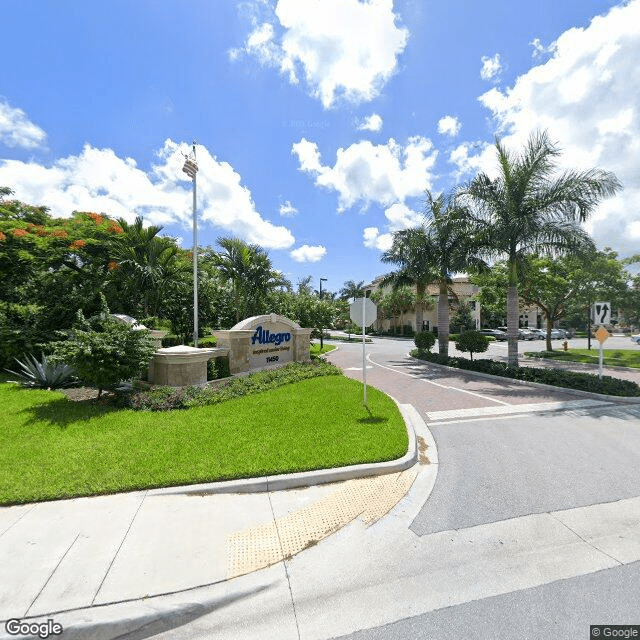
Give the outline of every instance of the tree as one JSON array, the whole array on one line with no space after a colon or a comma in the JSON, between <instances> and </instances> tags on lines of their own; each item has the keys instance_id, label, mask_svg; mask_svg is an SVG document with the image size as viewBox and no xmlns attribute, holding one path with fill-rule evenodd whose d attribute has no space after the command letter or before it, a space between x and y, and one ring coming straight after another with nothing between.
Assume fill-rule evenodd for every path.
<instances>
[{"instance_id":1,"label":"tree","mask_svg":"<svg viewBox=\"0 0 640 640\"><path fill-rule=\"evenodd\" d=\"M455 340L456 350L463 352L469 352L471 360L473 360L473 353L482 353L487 351L489 343L489 338L477 331L468 331L458 336L459 337Z\"/></svg>"},{"instance_id":2,"label":"tree","mask_svg":"<svg viewBox=\"0 0 640 640\"><path fill-rule=\"evenodd\" d=\"M343 299L353 299L354 301L358 298L364 296L364 288L363 290L364 281L356 282L352 280L348 280L340 290L338 295Z\"/></svg>"},{"instance_id":3,"label":"tree","mask_svg":"<svg viewBox=\"0 0 640 640\"><path fill-rule=\"evenodd\" d=\"M281 287L290 287L290 283L285 279L283 275L274 269L267 253L257 245L249 244L237 238L221 237L217 242L222 250L218 252L210 251L206 253L206 259L210 260L217 268L223 280L229 283L232 289L237 323L243 318L258 314L265 310L266 302L269 292Z\"/></svg>"},{"instance_id":4,"label":"tree","mask_svg":"<svg viewBox=\"0 0 640 640\"><path fill-rule=\"evenodd\" d=\"M451 319L451 325L460 327L461 332L475 328L475 324L473 319L471 305L468 303L460 303L455 310L453 317Z\"/></svg>"},{"instance_id":5,"label":"tree","mask_svg":"<svg viewBox=\"0 0 640 640\"><path fill-rule=\"evenodd\" d=\"M155 343L146 330L134 330L128 324L119 322L110 315L103 295L103 306L100 314L87 320L80 309L77 315L77 321L67 340L56 342L53 346L53 355L50 360L54 364L65 363L72 367L78 378L83 382L98 388L98 398L104 389L114 388L119 383L133 378L141 374L148 365L155 350Z\"/></svg>"},{"instance_id":6,"label":"tree","mask_svg":"<svg viewBox=\"0 0 640 640\"><path fill-rule=\"evenodd\" d=\"M399 282L409 279L416 284L418 300L425 300L426 285L434 281L438 284L439 293L438 302L438 331L439 351L440 355L448 355L449 329L449 286L453 273L485 269L486 265L477 255L478 249L467 209L456 202L455 193L441 194L436 198L427 190L427 205L425 222L419 227L396 232L391 250L383 255L382 262L393 262L399 265L401 269L387 277L392 281Z\"/></svg>"},{"instance_id":7,"label":"tree","mask_svg":"<svg viewBox=\"0 0 640 640\"><path fill-rule=\"evenodd\" d=\"M594 247L591 239L578 223L587 219L602 199L615 194L622 186L613 174L597 169L580 172L569 169L557 176L557 159L560 154L558 147L550 141L546 132L531 134L522 152L517 155L507 150L500 140L496 139L496 146L499 174L494 180L482 172L461 190L461 194L475 209L475 219L482 232L487 253L494 256L506 255L509 267L507 299L508 359L509 366L518 366L518 266L525 255L534 252L556 255L570 251L582 251Z\"/></svg>"}]
</instances>

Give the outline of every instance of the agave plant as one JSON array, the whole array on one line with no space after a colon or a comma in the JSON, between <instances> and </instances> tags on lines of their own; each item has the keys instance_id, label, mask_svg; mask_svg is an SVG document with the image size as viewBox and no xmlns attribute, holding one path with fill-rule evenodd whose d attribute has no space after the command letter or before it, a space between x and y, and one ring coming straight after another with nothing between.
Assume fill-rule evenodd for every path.
<instances>
[{"instance_id":1,"label":"agave plant","mask_svg":"<svg viewBox=\"0 0 640 640\"><path fill-rule=\"evenodd\" d=\"M53 364L48 361L46 356L42 353L40 362L32 355L27 354L24 361L14 358L20 367L21 371L5 370L12 374L18 376L18 382L23 385L35 388L41 388L52 389L73 386L76 382L73 369L69 365L63 364Z\"/></svg>"}]
</instances>

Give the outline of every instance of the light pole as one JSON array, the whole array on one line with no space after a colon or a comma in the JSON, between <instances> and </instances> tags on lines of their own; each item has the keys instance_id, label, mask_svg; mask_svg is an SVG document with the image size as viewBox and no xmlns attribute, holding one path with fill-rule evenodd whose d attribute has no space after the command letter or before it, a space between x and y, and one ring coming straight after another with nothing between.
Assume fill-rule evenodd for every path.
<instances>
[{"instance_id":1,"label":"light pole","mask_svg":"<svg viewBox=\"0 0 640 640\"><path fill-rule=\"evenodd\" d=\"M322 281L326 282L328 278L320 278L319 295L320 301L322 301ZM321 322L320 333L321 331L320 341L321 351L323 348L323 333L322 320ZM322 311L321 309L321 313L322 315Z\"/></svg>"},{"instance_id":2,"label":"light pole","mask_svg":"<svg viewBox=\"0 0 640 640\"><path fill-rule=\"evenodd\" d=\"M198 347L198 282L197 278L198 274L197 255L198 248L197 227L196 204L196 176L198 169L196 161L196 144L194 140L192 147L192 157L185 155L185 162L182 171L188 175L192 180L193 188L193 210L192 214L193 230L193 269L194 287L193 291L194 323L193 337L194 347Z\"/></svg>"}]
</instances>

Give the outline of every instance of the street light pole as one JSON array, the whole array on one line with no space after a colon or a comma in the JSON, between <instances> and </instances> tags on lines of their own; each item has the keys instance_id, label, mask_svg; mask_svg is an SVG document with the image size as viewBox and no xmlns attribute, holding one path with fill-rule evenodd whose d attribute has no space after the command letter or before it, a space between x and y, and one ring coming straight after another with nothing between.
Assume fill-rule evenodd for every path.
<instances>
[{"instance_id":1,"label":"street light pole","mask_svg":"<svg viewBox=\"0 0 640 640\"><path fill-rule=\"evenodd\" d=\"M194 323L193 337L194 347L198 347L198 257L197 253L198 249L197 223L196 206L196 176L198 169L196 161L196 144L194 140L192 147L192 153L193 159L187 155L185 158L185 163L182 170L192 179L193 189L193 208L192 213L193 235L193 271L194 287L193 291Z\"/></svg>"},{"instance_id":2,"label":"street light pole","mask_svg":"<svg viewBox=\"0 0 640 640\"><path fill-rule=\"evenodd\" d=\"M322 298L322 283L323 281L327 282L327 278L320 278L319 297L321 302ZM321 322L320 332L321 332L320 341L321 351L323 348L323 329L322 325L323 323Z\"/></svg>"}]
</instances>

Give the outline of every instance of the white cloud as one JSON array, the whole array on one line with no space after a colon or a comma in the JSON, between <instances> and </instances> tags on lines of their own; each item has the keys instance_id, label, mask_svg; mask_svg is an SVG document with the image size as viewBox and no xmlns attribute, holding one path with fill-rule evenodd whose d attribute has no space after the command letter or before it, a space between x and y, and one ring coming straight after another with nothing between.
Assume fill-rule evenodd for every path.
<instances>
[{"instance_id":1,"label":"white cloud","mask_svg":"<svg viewBox=\"0 0 640 640\"><path fill-rule=\"evenodd\" d=\"M382 117L375 113L365 118L363 122L358 125L358 130L363 130L367 131L378 132L381 130L383 123Z\"/></svg>"},{"instance_id":2,"label":"white cloud","mask_svg":"<svg viewBox=\"0 0 640 640\"><path fill-rule=\"evenodd\" d=\"M595 17L587 28L572 28L563 33L554 44L552 57L519 77L513 87L500 91L494 88L480 97L481 103L491 111L507 145L516 149L521 147L532 130L548 130L550 137L559 143L562 153L560 160L565 166L580 169L596 167L614 172L626 188L615 198L605 200L587 226L599 246L609 245L625 254L637 251L637 244L640 239L640 186L638 178L638 159L640 155L640 70L640 0L633 0L613 8L605 15Z\"/></svg>"},{"instance_id":3,"label":"white cloud","mask_svg":"<svg viewBox=\"0 0 640 640\"><path fill-rule=\"evenodd\" d=\"M51 166L47 167L36 163L10 160L0 161L0 183L14 189L16 197L30 203L47 205L55 216L67 217L75 210L103 212L113 217L122 217L130 221L137 215L142 215L148 223L160 224L181 223L189 226L192 214L191 187L181 170L184 160L182 153L190 150L188 145L167 140L157 155L158 161L149 172L141 170L132 158L119 158L112 149L99 149L86 145L79 155L59 159ZM217 161L204 146L198 146L198 213L202 223L209 223L251 242L270 248L281 249L290 247L296 242L290 231L284 227L275 225L264 219L256 209L249 189L241 184L241 177L228 163Z\"/></svg>"},{"instance_id":4,"label":"white cloud","mask_svg":"<svg viewBox=\"0 0 640 640\"><path fill-rule=\"evenodd\" d=\"M305 244L300 247L290 252L290 255L293 260L297 262L317 262L323 258L326 255L327 251L325 247L320 245L312 246Z\"/></svg>"},{"instance_id":5,"label":"white cloud","mask_svg":"<svg viewBox=\"0 0 640 640\"><path fill-rule=\"evenodd\" d=\"M391 138L386 144L375 145L368 141L361 141L352 145L345 149L337 149L335 166L321 165L321 157L316 144L303 138L292 146L292 153L298 156L301 171L312 174L315 178L315 185L336 191L339 196L339 212L344 211L360 201L366 209L372 202L386 206L423 193L425 189L431 188L432 171L437 155L430 140L418 136L410 137L404 147Z\"/></svg>"},{"instance_id":6,"label":"white cloud","mask_svg":"<svg viewBox=\"0 0 640 640\"><path fill-rule=\"evenodd\" d=\"M40 147L44 144L46 137L46 133L38 126L29 120L25 112L18 108L11 107L5 100L0 103L0 142L9 147L20 147L28 149Z\"/></svg>"},{"instance_id":7,"label":"white cloud","mask_svg":"<svg viewBox=\"0 0 640 640\"><path fill-rule=\"evenodd\" d=\"M481 60L482 64L480 75L483 80L492 81L497 80L503 69L503 67L499 53L497 53L491 57L483 56Z\"/></svg>"},{"instance_id":8,"label":"white cloud","mask_svg":"<svg viewBox=\"0 0 640 640\"><path fill-rule=\"evenodd\" d=\"M363 230L363 240L366 247L383 251L390 249L393 241L393 232L415 227L421 224L423 217L402 203L396 203L386 209L384 213L387 220L387 232L381 234L378 227L368 227Z\"/></svg>"},{"instance_id":9,"label":"white cloud","mask_svg":"<svg viewBox=\"0 0 640 640\"><path fill-rule=\"evenodd\" d=\"M279 212L281 216L286 217L291 217L295 216L298 212L298 210L291 202L287 200L287 201L280 205Z\"/></svg>"},{"instance_id":10,"label":"white cloud","mask_svg":"<svg viewBox=\"0 0 640 640\"><path fill-rule=\"evenodd\" d=\"M529 43L533 48L532 56L535 60L553 54L555 51L556 44L554 43L546 47L543 45L539 38L535 38L534 40Z\"/></svg>"},{"instance_id":11,"label":"white cloud","mask_svg":"<svg viewBox=\"0 0 640 640\"><path fill-rule=\"evenodd\" d=\"M278 0L271 21L258 23L254 17L254 26L241 51L256 57L263 64L277 68L295 85L300 77L304 77L312 95L320 100L325 108L331 107L339 96L355 104L375 98L397 68L397 59L406 46L408 35L406 28L396 26L396 16L393 11L393 0L370 0L366 2L354 0ZM233 61L239 58L240 50L234 49L229 53Z\"/></svg>"},{"instance_id":12,"label":"white cloud","mask_svg":"<svg viewBox=\"0 0 640 640\"><path fill-rule=\"evenodd\" d=\"M393 234L389 233L380 234L378 227L366 227L363 232L363 239L365 247L382 251L386 251L391 248L393 240Z\"/></svg>"},{"instance_id":13,"label":"white cloud","mask_svg":"<svg viewBox=\"0 0 640 640\"><path fill-rule=\"evenodd\" d=\"M438 133L455 137L459 132L462 126L458 118L450 115L446 115L438 121Z\"/></svg>"}]
</instances>

